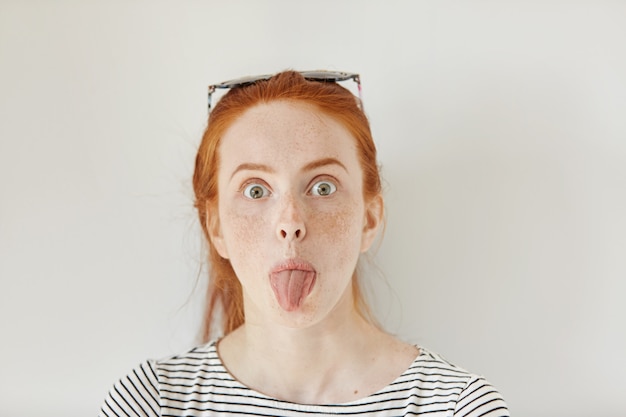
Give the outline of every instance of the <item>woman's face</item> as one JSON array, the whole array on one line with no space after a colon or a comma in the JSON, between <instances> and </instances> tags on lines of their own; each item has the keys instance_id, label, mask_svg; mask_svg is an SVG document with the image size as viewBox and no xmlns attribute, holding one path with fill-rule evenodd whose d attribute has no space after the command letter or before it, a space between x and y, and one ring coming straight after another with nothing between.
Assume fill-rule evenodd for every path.
<instances>
[{"instance_id":1,"label":"woman's face","mask_svg":"<svg viewBox=\"0 0 626 417\"><path fill-rule=\"evenodd\" d=\"M306 327L353 310L351 280L360 253L367 250L375 237L382 213L382 203L379 197L366 203L363 197L363 178L354 138L342 125L309 105L287 101L277 101L252 107L236 120L223 135L219 149L220 163L218 174L218 216L209 219L209 230L213 244L222 257L229 259L242 285L247 323L273 322L293 327Z\"/></svg>"}]
</instances>

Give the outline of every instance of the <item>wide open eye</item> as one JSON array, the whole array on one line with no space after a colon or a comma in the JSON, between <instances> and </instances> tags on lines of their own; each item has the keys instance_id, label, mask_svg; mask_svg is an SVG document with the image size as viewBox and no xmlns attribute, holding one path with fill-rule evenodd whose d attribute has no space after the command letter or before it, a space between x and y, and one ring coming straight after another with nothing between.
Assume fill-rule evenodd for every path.
<instances>
[{"instance_id":1,"label":"wide open eye","mask_svg":"<svg viewBox=\"0 0 626 417\"><path fill-rule=\"evenodd\" d=\"M335 192L337 188L335 184L327 180L317 182L312 186L311 191L312 194L318 196L327 196Z\"/></svg>"},{"instance_id":2,"label":"wide open eye","mask_svg":"<svg viewBox=\"0 0 626 417\"><path fill-rule=\"evenodd\" d=\"M243 195L248 198L253 199L259 199L270 195L270 191L264 186L260 184L256 183L251 183L246 186L243 191Z\"/></svg>"}]
</instances>

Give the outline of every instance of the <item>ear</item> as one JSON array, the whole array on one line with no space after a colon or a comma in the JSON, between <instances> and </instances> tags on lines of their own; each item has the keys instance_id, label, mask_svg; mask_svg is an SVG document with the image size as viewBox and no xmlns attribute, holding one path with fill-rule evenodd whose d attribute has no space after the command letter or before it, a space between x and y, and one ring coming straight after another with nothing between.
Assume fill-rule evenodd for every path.
<instances>
[{"instance_id":1,"label":"ear","mask_svg":"<svg viewBox=\"0 0 626 417\"><path fill-rule=\"evenodd\" d=\"M211 210L207 209L206 214L206 225L209 236L211 243L218 253L222 258L228 259L228 254L224 240L220 222L219 217L216 212L211 213Z\"/></svg>"},{"instance_id":2,"label":"ear","mask_svg":"<svg viewBox=\"0 0 626 417\"><path fill-rule=\"evenodd\" d=\"M372 245L378 233L379 228L383 221L384 213L384 203L381 195L377 195L368 202L366 202L364 221L361 244L361 253L366 252Z\"/></svg>"}]
</instances>

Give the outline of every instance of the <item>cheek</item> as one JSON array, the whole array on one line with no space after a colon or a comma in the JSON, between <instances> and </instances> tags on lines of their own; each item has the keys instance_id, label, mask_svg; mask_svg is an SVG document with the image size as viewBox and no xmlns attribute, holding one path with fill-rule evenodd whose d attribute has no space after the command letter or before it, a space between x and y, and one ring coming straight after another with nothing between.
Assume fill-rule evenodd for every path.
<instances>
[{"instance_id":1,"label":"cheek","mask_svg":"<svg viewBox=\"0 0 626 417\"><path fill-rule=\"evenodd\" d=\"M332 213L325 213L320 215L315 224L317 230L325 235L327 239L335 240L350 235L354 235L356 224L352 215L347 211L343 211Z\"/></svg>"},{"instance_id":2,"label":"cheek","mask_svg":"<svg viewBox=\"0 0 626 417\"><path fill-rule=\"evenodd\" d=\"M268 224L262 216L234 214L226 214L224 227L225 241L230 253L245 253L254 252L258 249L261 239L271 231L267 228Z\"/></svg>"},{"instance_id":3,"label":"cheek","mask_svg":"<svg viewBox=\"0 0 626 417\"><path fill-rule=\"evenodd\" d=\"M319 213L315 216L315 220L308 225L307 232L311 238L315 237L319 237L319 243L337 254L341 253L344 256L360 252L360 238L362 226L361 216L357 207L347 205L342 208L332 212L324 213Z\"/></svg>"}]
</instances>

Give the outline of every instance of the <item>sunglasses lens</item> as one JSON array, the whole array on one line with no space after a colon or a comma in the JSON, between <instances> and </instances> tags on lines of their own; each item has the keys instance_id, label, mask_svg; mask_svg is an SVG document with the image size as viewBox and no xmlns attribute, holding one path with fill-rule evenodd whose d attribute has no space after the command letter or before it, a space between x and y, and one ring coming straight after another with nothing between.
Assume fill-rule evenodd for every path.
<instances>
[{"instance_id":1,"label":"sunglasses lens","mask_svg":"<svg viewBox=\"0 0 626 417\"><path fill-rule=\"evenodd\" d=\"M330 82L342 81L350 79L354 79L358 75L343 72L325 71L306 71L301 73L303 77L310 80L325 81L332 81Z\"/></svg>"},{"instance_id":2,"label":"sunglasses lens","mask_svg":"<svg viewBox=\"0 0 626 417\"><path fill-rule=\"evenodd\" d=\"M254 83L261 80L266 80L272 77L272 75L267 75L249 76L243 77L236 79L223 82L215 85L216 88L233 88L250 84Z\"/></svg>"}]
</instances>

